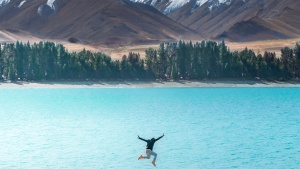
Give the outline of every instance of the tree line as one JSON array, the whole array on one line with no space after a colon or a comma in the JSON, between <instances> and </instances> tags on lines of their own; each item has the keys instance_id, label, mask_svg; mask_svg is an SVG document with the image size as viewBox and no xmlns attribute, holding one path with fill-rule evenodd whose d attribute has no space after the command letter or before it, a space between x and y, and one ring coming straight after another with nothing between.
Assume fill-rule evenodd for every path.
<instances>
[{"instance_id":1,"label":"tree line","mask_svg":"<svg viewBox=\"0 0 300 169\"><path fill-rule=\"evenodd\" d=\"M189 42L180 41L174 42L161 43L158 49L148 48L145 52L145 58L141 59L140 54L131 52L127 55L124 55L121 60L112 60L110 56L100 52L92 52L84 49L79 52L68 52L63 45L50 42L41 42L32 44L19 42L13 43L2 43L0 49L0 79L5 80L59 80L63 79L74 80L86 79L95 80L115 80L144 79L152 80L156 79L171 80L178 80L182 79L189 80L217 79L224 78L234 78L238 79L245 78L261 78L269 80L288 80L300 78L300 45L296 44L294 48L285 47L281 49L281 56L277 57L275 53L265 51L263 54L257 54L252 50L246 48L242 51L231 51L226 45L224 41L218 43L213 41L205 41L193 43Z\"/></svg>"}]
</instances>

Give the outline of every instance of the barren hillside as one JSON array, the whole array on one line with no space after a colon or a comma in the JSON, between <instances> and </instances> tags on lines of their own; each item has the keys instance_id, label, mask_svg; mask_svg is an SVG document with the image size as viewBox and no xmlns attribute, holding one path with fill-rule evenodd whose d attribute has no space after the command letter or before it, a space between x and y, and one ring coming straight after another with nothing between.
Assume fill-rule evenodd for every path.
<instances>
[{"instance_id":1,"label":"barren hillside","mask_svg":"<svg viewBox=\"0 0 300 169\"><path fill-rule=\"evenodd\" d=\"M183 6L179 9L167 15L174 20L200 33L207 38L224 38L233 41L251 41L271 39L279 39L296 38L300 37L300 1L298 0L228 0L228 3L219 4L218 6L214 6L214 1L209 1L197 8L194 7L196 1L191 1Z\"/></svg>"},{"instance_id":2,"label":"barren hillside","mask_svg":"<svg viewBox=\"0 0 300 169\"><path fill-rule=\"evenodd\" d=\"M40 38L50 38L54 39L67 40L73 43L89 44L100 45L98 44L113 45L142 44L151 43L156 43L167 40L169 41L186 38L188 39L197 36L191 29L187 28L167 17L154 8L147 5L135 3L127 0L90 0L86 1L78 0L56 0L52 7L47 4L47 0L28 0L20 6L23 0L13 0L9 3L0 9L0 27L11 32L18 31L26 31Z\"/></svg>"}]
</instances>

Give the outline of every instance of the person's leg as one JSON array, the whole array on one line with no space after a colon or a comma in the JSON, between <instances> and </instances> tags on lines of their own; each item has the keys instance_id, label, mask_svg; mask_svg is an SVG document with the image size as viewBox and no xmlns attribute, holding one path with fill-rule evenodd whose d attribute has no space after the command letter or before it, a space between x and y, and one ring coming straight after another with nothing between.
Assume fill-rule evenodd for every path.
<instances>
[{"instance_id":1,"label":"person's leg","mask_svg":"<svg viewBox=\"0 0 300 169\"><path fill-rule=\"evenodd\" d=\"M143 157L141 154L138 158L138 160L142 159Z\"/></svg>"},{"instance_id":2,"label":"person's leg","mask_svg":"<svg viewBox=\"0 0 300 169\"><path fill-rule=\"evenodd\" d=\"M155 157L154 158L152 162L153 165L156 166L155 162L156 162L157 155L158 154L152 151L148 152Z\"/></svg>"},{"instance_id":3,"label":"person's leg","mask_svg":"<svg viewBox=\"0 0 300 169\"><path fill-rule=\"evenodd\" d=\"M147 149L146 151L146 155L148 155L143 157L149 159L150 159L151 155L151 150Z\"/></svg>"},{"instance_id":4,"label":"person's leg","mask_svg":"<svg viewBox=\"0 0 300 169\"><path fill-rule=\"evenodd\" d=\"M157 157L157 153L156 153L152 151L151 150L150 155L153 155L154 157L153 161L154 160L155 161Z\"/></svg>"},{"instance_id":5,"label":"person's leg","mask_svg":"<svg viewBox=\"0 0 300 169\"><path fill-rule=\"evenodd\" d=\"M152 151L147 149L146 151L146 155L148 156L144 156L140 155L138 159L138 160L143 159L150 159L151 155L151 153Z\"/></svg>"}]
</instances>

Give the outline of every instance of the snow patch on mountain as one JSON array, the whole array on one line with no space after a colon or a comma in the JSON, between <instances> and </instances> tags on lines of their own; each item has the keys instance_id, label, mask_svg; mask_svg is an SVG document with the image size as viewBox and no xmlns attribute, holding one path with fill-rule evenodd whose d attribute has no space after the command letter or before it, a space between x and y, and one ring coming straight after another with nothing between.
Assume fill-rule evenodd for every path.
<instances>
[{"instance_id":1,"label":"snow patch on mountain","mask_svg":"<svg viewBox=\"0 0 300 169\"><path fill-rule=\"evenodd\" d=\"M171 12L181 7L190 1L191 0L172 0L174 1L170 1L169 5L167 7L164 12L166 14Z\"/></svg>"},{"instance_id":2,"label":"snow patch on mountain","mask_svg":"<svg viewBox=\"0 0 300 169\"><path fill-rule=\"evenodd\" d=\"M11 1L9 0L0 0L0 7L4 6L5 5Z\"/></svg>"},{"instance_id":3,"label":"snow patch on mountain","mask_svg":"<svg viewBox=\"0 0 300 169\"><path fill-rule=\"evenodd\" d=\"M164 14L167 14L181 7L191 1L192 0L169 0L167 4L165 11L164 9ZM231 4L231 0L197 0L195 5L199 7L203 5L208 2L212 2L216 1L218 2L209 7L211 10L214 7L219 6L217 5L224 4L229 5ZM154 7L157 2L161 2L157 0L131 0L131 1L141 3L150 4ZM194 8L193 10L195 10Z\"/></svg>"},{"instance_id":4,"label":"snow patch on mountain","mask_svg":"<svg viewBox=\"0 0 300 169\"><path fill-rule=\"evenodd\" d=\"M201 6L209 0L199 0L195 3L200 6Z\"/></svg>"},{"instance_id":5,"label":"snow patch on mountain","mask_svg":"<svg viewBox=\"0 0 300 169\"><path fill-rule=\"evenodd\" d=\"M231 4L231 0L197 0L196 4L200 6L201 6L207 2L211 2L214 3L213 6L217 6L221 4L231 5L229 4Z\"/></svg>"},{"instance_id":6,"label":"snow patch on mountain","mask_svg":"<svg viewBox=\"0 0 300 169\"><path fill-rule=\"evenodd\" d=\"M37 13L41 16L45 18L49 17L51 14L55 13L56 9L55 5L54 4L56 0L48 0L46 4L39 6Z\"/></svg>"},{"instance_id":7,"label":"snow patch on mountain","mask_svg":"<svg viewBox=\"0 0 300 169\"><path fill-rule=\"evenodd\" d=\"M167 6L164 12L166 14L171 12L174 11L174 10L179 8L189 2L191 0L165 0L168 2L167 5ZM154 0L132 0L130 1L141 3L150 4L154 7L157 2L161 2L162 1ZM206 1L208 0L204 0Z\"/></svg>"},{"instance_id":8,"label":"snow patch on mountain","mask_svg":"<svg viewBox=\"0 0 300 169\"><path fill-rule=\"evenodd\" d=\"M222 4L228 5L228 7L231 3L231 0L219 0L217 1L209 0L207 1L212 3L208 8L210 9L208 10L212 12L214 9Z\"/></svg>"},{"instance_id":9,"label":"snow patch on mountain","mask_svg":"<svg viewBox=\"0 0 300 169\"><path fill-rule=\"evenodd\" d=\"M27 0L23 0L18 6L18 8L21 8L26 1Z\"/></svg>"},{"instance_id":10,"label":"snow patch on mountain","mask_svg":"<svg viewBox=\"0 0 300 169\"><path fill-rule=\"evenodd\" d=\"M47 3L48 6L54 10L55 10L55 8L54 4L55 0L48 0Z\"/></svg>"}]
</instances>

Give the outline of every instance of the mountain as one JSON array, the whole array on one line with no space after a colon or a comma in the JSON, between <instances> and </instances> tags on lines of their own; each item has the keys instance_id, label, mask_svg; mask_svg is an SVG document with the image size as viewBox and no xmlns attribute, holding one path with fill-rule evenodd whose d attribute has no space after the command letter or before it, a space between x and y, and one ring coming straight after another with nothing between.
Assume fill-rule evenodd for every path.
<instances>
[{"instance_id":1,"label":"mountain","mask_svg":"<svg viewBox=\"0 0 300 169\"><path fill-rule=\"evenodd\" d=\"M31 33L37 37L54 39L67 40L74 43L92 44L96 45L103 44L107 45L120 44L124 45L129 44L135 44L159 42L169 40L167 41L183 38L197 37L194 31L181 25L164 15L153 7L138 3L134 3L128 0L88 0L84 1L80 0L12 0L0 8L0 28L4 29L11 32L16 32L25 31Z\"/></svg>"},{"instance_id":2,"label":"mountain","mask_svg":"<svg viewBox=\"0 0 300 169\"><path fill-rule=\"evenodd\" d=\"M300 0L219 0L132 0L132 1L145 3L153 6L172 19L177 22L196 31L204 37L212 39L225 39L233 41L251 41L271 39L277 39L296 38L300 37Z\"/></svg>"},{"instance_id":3,"label":"mountain","mask_svg":"<svg viewBox=\"0 0 300 169\"><path fill-rule=\"evenodd\" d=\"M250 41L270 39L298 38L300 35L300 0L287 0L283 1L277 0L229 0L224 3L217 3L220 1L210 0L195 9L195 1L190 1L175 11L168 14L169 17L178 22L206 36L206 38L223 38L235 41Z\"/></svg>"},{"instance_id":4,"label":"mountain","mask_svg":"<svg viewBox=\"0 0 300 169\"><path fill-rule=\"evenodd\" d=\"M66 40L73 43L90 44L98 45L103 44L107 45L116 44L126 45L127 44L135 44L156 43L164 41L171 41L181 39L191 39L195 40L206 39L223 39L235 42L295 38L300 38L300 0L190 0L85 0L0 0L0 29L13 33L26 32L30 33L37 37L44 38Z\"/></svg>"}]
</instances>

